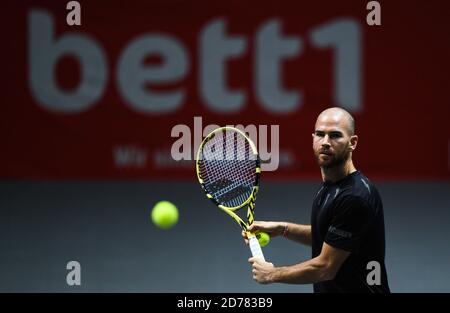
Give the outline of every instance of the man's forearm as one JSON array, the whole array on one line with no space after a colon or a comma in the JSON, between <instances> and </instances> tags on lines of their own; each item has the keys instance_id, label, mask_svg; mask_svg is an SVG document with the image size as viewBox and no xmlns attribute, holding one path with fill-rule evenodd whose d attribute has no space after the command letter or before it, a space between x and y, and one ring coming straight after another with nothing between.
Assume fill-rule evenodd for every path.
<instances>
[{"instance_id":1,"label":"man's forearm","mask_svg":"<svg viewBox=\"0 0 450 313\"><path fill-rule=\"evenodd\" d=\"M275 283L302 284L310 284L328 280L333 279L333 276L330 271L326 263L322 262L319 258L316 258L291 266L280 267L276 268L270 277L270 282Z\"/></svg>"},{"instance_id":2,"label":"man's forearm","mask_svg":"<svg viewBox=\"0 0 450 313\"><path fill-rule=\"evenodd\" d=\"M306 245L311 246L311 226L309 225L304 225L291 223L287 223L287 230L284 235L285 235L285 237L289 239Z\"/></svg>"}]
</instances>

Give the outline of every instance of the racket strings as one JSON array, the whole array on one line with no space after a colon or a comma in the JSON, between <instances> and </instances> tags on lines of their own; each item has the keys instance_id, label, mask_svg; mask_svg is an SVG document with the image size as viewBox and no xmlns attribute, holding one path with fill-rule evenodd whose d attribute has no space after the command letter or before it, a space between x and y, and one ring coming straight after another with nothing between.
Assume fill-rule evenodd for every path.
<instances>
[{"instance_id":1,"label":"racket strings","mask_svg":"<svg viewBox=\"0 0 450 313\"><path fill-rule=\"evenodd\" d=\"M217 134L205 144L202 151L200 167L201 173L207 192L213 196L219 203L229 207L234 207L242 205L250 197L256 178L257 157L253 154L248 140L237 132L227 131Z\"/></svg>"}]
</instances>

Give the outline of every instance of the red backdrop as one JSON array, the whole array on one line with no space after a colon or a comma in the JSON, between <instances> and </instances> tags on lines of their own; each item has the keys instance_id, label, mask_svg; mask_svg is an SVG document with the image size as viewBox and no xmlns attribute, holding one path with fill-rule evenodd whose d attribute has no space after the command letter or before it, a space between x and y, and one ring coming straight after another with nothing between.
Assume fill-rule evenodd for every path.
<instances>
[{"instance_id":1,"label":"red backdrop","mask_svg":"<svg viewBox=\"0 0 450 313\"><path fill-rule=\"evenodd\" d=\"M81 26L69 26L66 22L66 1L8 1L1 22L3 44L0 52L3 66L0 123L2 148L0 156L1 178L34 179L74 179L195 178L192 162L171 162L168 152L176 138L171 138L171 128L180 123L193 128L194 116L201 116L204 124L279 125L282 161L277 171L262 174L269 179L305 179L319 176L312 154L311 135L317 113L330 106L343 106L353 113L360 142L354 157L357 167L370 177L381 179L450 179L449 77L450 35L449 4L445 1L381 1L381 26L368 26L366 22L366 1L286 1L282 2L240 1L81 1ZM70 53L74 48L89 61L89 67L82 68L80 58ZM152 48L156 50L143 57L137 52ZM230 56L219 63L213 60L229 52ZM159 49L169 49L171 54L158 53ZM146 46L139 50L139 39ZM276 53L283 56L274 62Z\"/></svg>"}]
</instances>

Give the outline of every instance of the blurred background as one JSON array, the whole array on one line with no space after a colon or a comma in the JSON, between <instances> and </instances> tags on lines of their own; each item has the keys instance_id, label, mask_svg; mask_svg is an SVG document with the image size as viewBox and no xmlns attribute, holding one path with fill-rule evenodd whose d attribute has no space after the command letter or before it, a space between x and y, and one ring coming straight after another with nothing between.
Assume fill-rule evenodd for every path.
<instances>
[{"instance_id":1,"label":"blurred background","mask_svg":"<svg viewBox=\"0 0 450 313\"><path fill-rule=\"evenodd\" d=\"M1 58L3 62L0 125L0 292L312 292L312 285L259 285L252 280L248 247L243 243L238 225L206 199L198 183L192 158L206 125L253 125L273 136L270 147L280 150L277 170L263 172L256 207L256 219L309 223L312 200L322 181L311 148L311 135L317 115L328 107L341 106L354 115L360 140L353 158L357 167L377 185L384 203L386 231L386 263L392 292L450 292L450 191L450 153L449 102L450 38L449 3L445 1L379 1L382 25L367 25L367 1L187 1L183 0L147 1L80 0L80 25L72 25L74 9L67 9L68 1L24 1L3 2ZM275 237L263 252L274 265L290 265L310 258L310 248ZM150 220L151 207L159 200L169 200L179 208L180 220L171 230L158 229ZM74 259L81 265L81 286L68 286L66 264ZM173 157L174 143L186 140L182 160Z\"/></svg>"}]
</instances>

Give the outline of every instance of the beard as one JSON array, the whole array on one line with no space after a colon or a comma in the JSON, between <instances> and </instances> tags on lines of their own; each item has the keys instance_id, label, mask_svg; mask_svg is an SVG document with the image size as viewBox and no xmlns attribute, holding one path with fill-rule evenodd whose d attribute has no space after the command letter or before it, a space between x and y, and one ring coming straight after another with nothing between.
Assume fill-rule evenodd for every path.
<instances>
[{"instance_id":1,"label":"beard","mask_svg":"<svg viewBox=\"0 0 450 313\"><path fill-rule=\"evenodd\" d=\"M329 169L339 167L346 163L350 158L350 153L351 152L346 149L345 148L343 152L339 154L335 153L331 155L329 155L324 159L320 154L320 152L316 152L316 156L317 162L320 167L325 169Z\"/></svg>"}]
</instances>

